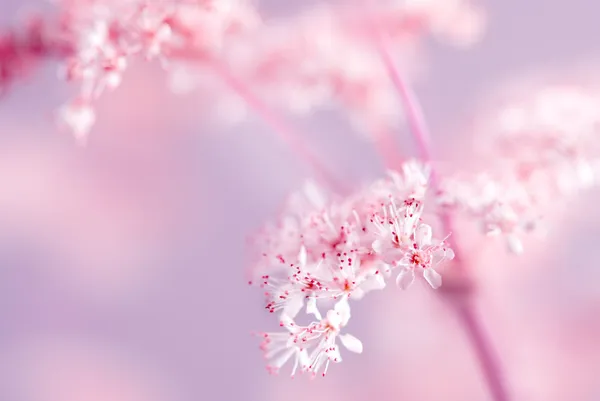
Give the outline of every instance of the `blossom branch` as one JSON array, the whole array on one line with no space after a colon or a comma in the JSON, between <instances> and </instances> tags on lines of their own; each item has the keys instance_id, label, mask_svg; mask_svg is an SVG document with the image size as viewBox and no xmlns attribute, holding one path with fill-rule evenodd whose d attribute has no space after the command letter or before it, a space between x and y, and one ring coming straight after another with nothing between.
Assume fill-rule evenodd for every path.
<instances>
[{"instance_id":1,"label":"blossom branch","mask_svg":"<svg viewBox=\"0 0 600 401\"><path fill-rule=\"evenodd\" d=\"M0 33L0 94L3 94L14 81L26 74L36 65L46 59L64 59L73 53L74 49L59 28L55 27L53 22L48 22L39 17L29 19L22 31L9 31Z\"/></svg>"},{"instance_id":2,"label":"blossom branch","mask_svg":"<svg viewBox=\"0 0 600 401\"><path fill-rule=\"evenodd\" d=\"M489 389L494 401L507 401L508 397L505 387L501 380L500 367L494 356L495 352L485 333L481 330L481 324L474 312L470 300L471 296L470 286L462 287L466 293L466 301L461 303L450 303L459 317L462 324L476 353L482 369ZM384 40L374 24L371 24L371 35L391 80L401 99L406 111L406 118L413 136L417 142L420 154L424 161L430 163L432 162L432 152L431 139L423 112L416 97L396 67L385 45ZM455 236L453 234L452 242L455 253L456 266L462 270L466 270L465 260L461 259ZM441 218L444 229L449 232L453 232L451 214L442 209ZM431 179L432 186L436 192L439 187L438 177L432 164ZM443 290L440 294L448 294Z\"/></svg>"},{"instance_id":3,"label":"blossom branch","mask_svg":"<svg viewBox=\"0 0 600 401\"><path fill-rule=\"evenodd\" d=\"M395 150L399 147L398 146L392 134L388 128L382 125L376 125L375 123L372 135L375 147L382 158L384 166L389 169L397 169L402 162L402 156L400 152Z\"/></svg>"},{"instance_id":4,"label":"blossom branch","mask_svg":"<svg viewBox=\"0 0 600 401\"><path fill-rule=\"evenodd\" d=\"M455 311L472 345L475 352L485 379L495 401L508 401L509 397L504 383L497 358L489 341L489 337L484 331L481 320L478 317L474 308L469 299L465 299L464 302L455 302Z\"/></svg>"},{"instance_id":5,"label":"blossom branch","mask_svg":"<svg viewBox=\"0 0 600 401\"><path fill-rule=\"evenodd\" d=\"M300 140L301 134L297 132L282 119L263 101L259 97L255 95L249 87L231 73L227 67L222 63L213 60L210 65L221 79L238 95L242 98L249 107L269 125L278 136L303 158L314 170L319 180L329 187L337 191L343 191L343 186L337 179L332 176L322 164L304 145L303 141Z\"/></svg>"}]
</instances>

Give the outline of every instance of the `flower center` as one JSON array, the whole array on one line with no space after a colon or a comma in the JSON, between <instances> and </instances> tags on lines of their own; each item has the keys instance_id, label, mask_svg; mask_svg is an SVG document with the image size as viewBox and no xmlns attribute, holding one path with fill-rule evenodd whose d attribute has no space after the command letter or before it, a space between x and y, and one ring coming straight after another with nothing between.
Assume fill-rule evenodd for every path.
<instances>
[{"instance_id":1,"label":"flower center","mask_svg":"<svg viewBox=\"0 0 600 401\"><path fill-rule=\"evenodd\" d=\"M424 268L428 267L428 258L422 252L418 251L412 253L410 260L411 264Z\"/></svg>"}]
</instances>

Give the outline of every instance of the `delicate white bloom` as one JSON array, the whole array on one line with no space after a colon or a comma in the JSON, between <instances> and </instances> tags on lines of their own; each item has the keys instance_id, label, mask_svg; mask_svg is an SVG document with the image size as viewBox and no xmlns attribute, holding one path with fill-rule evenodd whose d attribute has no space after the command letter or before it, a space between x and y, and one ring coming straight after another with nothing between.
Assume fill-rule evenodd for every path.
<instances>
[{"instance_id":1,"label":"delicate white bloom","mask_svg":"<svg viewBox=\"0 0 600 401\"><path fill-rule=\"evenodd\" d=\"M296 372L299 366L303 372L309 372L315 375L322 371L324 377L331 362L338 363L342 361L337 342L338 337L344 347L353 353L362 353L363 347L361 341L350 334L341 334L342 329L347 325L351 316L348 301L345 297L335 304L334 309L328 311L324 318L307 326L299 326L292 319L284 317L279 325L287 329L289 333L261 333L265 339L261 345L265 358L269 361L267 368L270 373L277 373L282 366L294 356L294 364L292 370L292 377Z\"/></svg>"},{"instance_id":2,"label":"delicate white bloom","mask_svg":"<svg viewBox=\"0 0 600 401\"><path fill-rule=\"evenodd\" d=\"M282 322L292 333L289 342L277 344L282 358L270 362L269 370L278 370L284 362L295 356L295 365L304 358L306 351L307 365L302 369L314 374L326 372L331 362L341 362L337 339L350 351L362 353L362 343L354 337L342 332L350 317L349 301L358 301L371 291L385 288L387 280L396 269L398 285L405 288L414 280L415 274L421 274L434 289L441 285L441 277L435 269L442 261L452 259L454 254L444 241L433 241L430 226L422 222L430 167L409 161L399 172L390 172L386 178L345 199L336 199L329 196L313 184L307 184L300 193L290 197L283 212L280 223L262 232L257 245L263 246L264 252L256 270L260 277L252 282L264 288L267 299L266 310L278 313ZM306 326L296 325L303 309L309 315L313 315L319 321ZM322 317L320 306L333 301L336 306ZM274 339L281 335L268 335Z\"/></svg>"},{"instance_id":3,"label":"delicate white bloom","mask_svg":"<svg viewBox=\"0 0 600 401\"><path fill-rule=\"evenodd\" d=\"M286 320L282 320L281 326L286 328L289 332L279 333L260 333L264 339L259 348L264 352L264 357L267 362L267 371L272 374L278 374L280 370L289 360L293 358L294 362L291 373L292 378L300 367L301 371L309 362L307 350L300 345L296 340L297 334L301 332L302 328L295 325L291 319Z\"/></svg>"},{"instance_id":4,"label":"delicate white bloom","mask_svg":"<svg viewBox=\"0 0 600 401\"><path fill-rule=\"evenodd\" d=\"M95 112L94 110L88 102L81 100L77 100L61 107L58 113L58 117L61 124L65 126L73 133L75 137L80 143L84 144L88 134L96 119Z\"/></svg>"},{"instance_id":5,"label":"delicate white bloom","mask_svg":"<svg viewBox=\"0 0 600 401\"><path fill-rule=\"evenodd\" d=\"M450 260L454 258L454 252L446 245L444 241L440 243L434 243L432 236L432 231L430 226L425 224L420 224L413 234L413 241L412 245L401 260L397 263L401 270L397 277L396 282L401 288L406 289L414 282L415 271L422 273L424 278L434 290L442 285L442 276L434 269L438 264L446 260Z\"/></svg>"},{"instance_id":6,"label":"delicate white bloom","mask_svg":"<svg viewBox=\"0 0 600 401\"><path fill-rule=\"evenodd\" d=\"M476 176L446 180L442 183L443 193L439 200L442 205L458 211L464 211L477 220L484 235L492 236L503 236L506 241L507 248L511 253L519 254L523 252L522 235L535 231L540 231L540 217L538 209L538 203L539 191L532 191L533 180L529 180L529 186L525 186L519 181L514 178L508 177L503 181L495 179L488 174L481 174Z\"/></svg>"}]
</instances>

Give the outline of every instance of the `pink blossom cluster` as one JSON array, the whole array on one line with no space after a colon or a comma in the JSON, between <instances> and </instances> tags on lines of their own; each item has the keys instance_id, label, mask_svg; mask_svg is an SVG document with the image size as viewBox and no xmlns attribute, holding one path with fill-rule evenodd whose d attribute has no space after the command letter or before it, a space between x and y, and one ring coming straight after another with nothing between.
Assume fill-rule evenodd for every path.
<instances>
[{"instance_id":1,"label":"pink blossom cluster","mask_svg":"<svg viewBox=\"0 0 600 401\"><path fill-rule=\"evenodd\" d=\"M134 57L142 55L146 60L158 59L167 68L171 58L183 52L189 57L205 61L218 54L227 38L241 34L256 25L259 16L244 1L202 0L183 2L134 0L120 1L92 0L72 0L61 3L62 18L70 30L74 51L72 56L66 59L62 72L66 79L80 84L79 95L59 111L60 119L78 138L83 140L95 122L95 114L92 102L106 90L112 90L120 85L125 71Z\"/></svg>"},{"instance_id":2,"label":"pink blossom cluster","mask_svg":"<svg viewBox=\"0 0 600 401\"><path fill-rule=\"evenodd\" d=\"M214 89L214 63L235 66L234 74L269 102L287 111L306 112L334 104L342 105L352 121L364 131L397 122L399 114L385 74L369 42L369 26L373 23L394 42L394 54L409 67L419 39L432 32L442 37L454 37L468 25L472 29L462 33L465 42L473 42L480 36L483 19L482 13L468 0L399 0L376 2L369 9L370 19L345 7L310 7L300 15L263 21L255 4L248 0L55 0L56 14L48 18L34 17L25 31L0 36L0 89L5 88L30 66L50 57L59 58L61 77L80 86L77 96L59 109L58 122L83 142L97 119L93 101L104 92L118 88L128 67L135 59L158 60L173 78L178 91L190 90L199 84L207 90ZM219 89L213 96L229 107L233 107L236 95Z\"/></svg>"},{"instance_id":3,"label":"pink blossom cluster","mask_svg":"<svg viewBox=\"0 0 600 401\"><path fill-rule=\"evenodd\" d=\"M23 28L19 30L10 30L4 33L0 32L0 95L5 93L14 82L27 76L38 63L44 59L51 58L61 59L71 54L73 49L67 38L67 31L66 26L59 24L51 24L38 16L29 19Z\"/></svg>"},{"instance_id":4,"label":"pink blossom cluster","mask_svg":"<svg viewBox=\"0 0 600 401\"><path fill-rule=\"evenodd\" d=\"M434 239L431 225L449 213L464 212L479 223L485 235L504 235L509 252L523 253L522 235L533 232L544 233L544 213L575 190L587 188L594 183L600 154L595 145L600 129L600 108L596 107L600 98L584 88L547 86L520 103L514 102L499 111L489 137L494 150L500 154L499 167L495 170L444 177L436 173L434 180L430 165L415 161L404 162L400 172L390 171L387 177L350 196L339 199L326 196L315 184L307 184L302 192L291 196L277 223L265 226L254 241L262 253L253 271L259 277L251 282L265 289L266 310L277 315L284 333L261 333L264 339L261 345L269 372L276 373L289 361L293 360L292 376L298 371L325 374L331 362L336 363L342 360L336 341L352 352L362 352L362 343L352 335L342 333L350 318L350 302L360 300L370 291L384 288L389 277L395 274L395 282L400 288L407 289L419 274L434 289L441 287L442 279L436 268L439 263L454 259L448 225L440 240ZM306 325L297 322L302 309L317 320ZM320 311L323 306L329 308L324 318Z\"/></svg>"},{"instance_id":5,"label":"pink blossom cluster","mask_svg":"<svg viewBox=\"0 0 600 401\"><path fill-rule=\"evenodd\" d=\"M293 374L299 369L304 372L325 374L330 362L340 362L341 358L336 342L337 337L349 351L362 352L361 341L348 334L339 334L351 318L349 301L357 301L370 291L384 288L388 278L393 274L399 287L408 288L414 281L416 275L422 276L434 289L441 285L442 279L436 268L443 261L453 259L454 253L445 240L434 239L431 226L425 222L424 210L429 180L429 167L413 161L404 164L401 172L390 172L388 177L377 181L363 191L341 200L327 199L313 184L307 185L303 193L292 196L278 224L267 226L257 239L263 252L254 271L259 277L250 282L264 288L266 298L265 309L277 315L286 333L262 333L264 340L261 346L270 372L275 373L289 360L294 358ZM296 322L302 308L317 321L304 326ZM324 305L330 308L323 318L319 311Z\"/></svg>"},{"instance_id":6,"label":"pink blossom cluster","mask_svg":"<svg viewBox=\"0 0 600 401\"><path fill-rule=\"evenodd\" d=\"M371 40L373 23L393 44L394 57L404 67L414 71L421 39L432 32L441 37L449 37L468 26L472 27L471 31L463 33L465 45L474 42L480 37L484 20L481 12L468 1L395 1L376 2L376 7L368 8L369 19L360 9L325 6L309 8L293 18L270 20L260 28L230 44L223 54L229 64L235 65L235 73L251 86L254 91L283 110L302 115L324 108L340 108L361 133L387 126L397 125L402 116L387 76ZM201 76L204 72L192 66L185 69L185 74L197 77L188 79L189 90L200 84L207 85ZM471 23L460 22L459 16L470 19ZM224 99L224 103L232 103L232 99ZM187 66L183 59L179 64Z\"/></svg>"},{"instance_id":7,"label":"pink blossom cluster","mask_svg":"<svg viewBox=\"0 0 600 401\"><path fill-rule=\"evenodd\" d=\"M476 218L485 234L505 236L510 251L518 254L523 252L522 235L533 232L544 234L543 213L559 200L580 190L588 188L597 180L600 152L597 139L600 132L600 94L593 89L579 86L548 85L517 101L513 100L490 119L485 139L499 162L497 168L481 173L451 177L444 180L440 201L444 206L464 212Z\"/></svg>"}]
</instances>

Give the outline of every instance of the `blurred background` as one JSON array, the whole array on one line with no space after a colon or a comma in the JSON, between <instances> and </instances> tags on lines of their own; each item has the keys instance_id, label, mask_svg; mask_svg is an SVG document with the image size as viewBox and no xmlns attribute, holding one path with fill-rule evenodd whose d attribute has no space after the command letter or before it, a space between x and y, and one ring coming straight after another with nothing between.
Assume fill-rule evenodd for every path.
<instances>
[{"instance_id":1,"label":"blurred background","mask_svg":"<svg viewBox=\"0 0 600 401\"><path fill-rule=\"evenodd\" d=\"M121 87L101 98L97 110L98 120L85 147L77 146L73 138L55 127L52 112L74 92L56 76L56 64L48 63L0 100L0 401L231 401L488 400L474 357L453 317L423 285L402 293L394 287L372 294L353 310L351 331L365 343L364 355L348 355L326 378L312 381L267 376L253 330L277 330L277 324L263 311L260 291L247 286L245 272L248 262L245 238L276 214L287 193L299 187L310 172L288 147L269 133L269 129L253 116L241 126L218 126L205 118L210 94L201 90L181 97L169 92L166 76L156 63L136 63L126 73ZM546 241L528 240L523 257L507 255L500 244L472 245L481 286L477 303L499 351L514 401L600 401L600 272L598 192L589 192L549 216L553 227ZM466 51L432 42L425 48L424 68L416 87L429 119L440 158L458 167L475 145L477 134L472 128L491 98L502 89L540 76L595 77L600 50L597 3L592 0L488 0L483 3L489 17L483 40ZM374 148L339 114L319 113L293 121L306 132L317 153L347 182L366 182L384 173ZM41 1L0 0L0 29L14 23L24 10L50 7ZM290 14L309 6L309 2L265 0L260 4L264 13ZM404 131L400 131L403 154L416 154Z\"/></svg>"}]
</instances>

